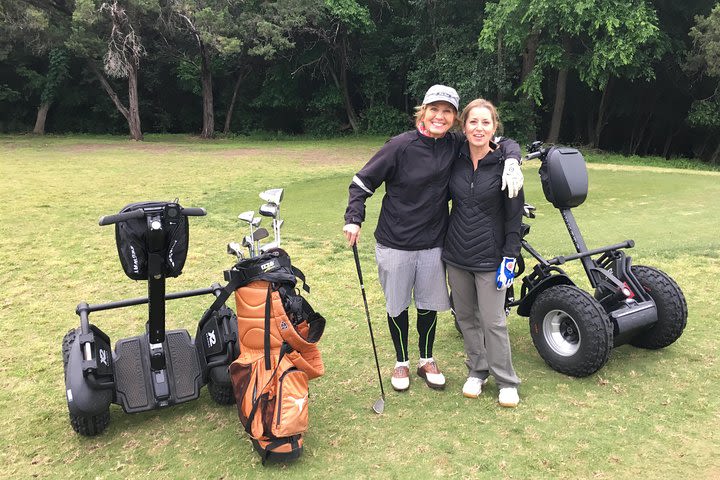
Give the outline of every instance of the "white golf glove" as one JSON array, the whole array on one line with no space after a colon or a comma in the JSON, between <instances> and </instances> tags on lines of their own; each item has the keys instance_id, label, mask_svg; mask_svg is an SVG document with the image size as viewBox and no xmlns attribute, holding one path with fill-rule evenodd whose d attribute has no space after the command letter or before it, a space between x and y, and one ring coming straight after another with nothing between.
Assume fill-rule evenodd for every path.
<instances>
[{"instance_id":1,"label":"white golf glove","mask_svg":"<svg viewBox=\"0 0 720 480\"><path fill-rule=\"evenodd\" d=\"M502 177L502 183L501 190L507 190L508 198L513 198L517 196L523 185L524 178L520 168L518 160L513 158L510 158L504 161L504 167Z\"/></svg>"}]
</instances>

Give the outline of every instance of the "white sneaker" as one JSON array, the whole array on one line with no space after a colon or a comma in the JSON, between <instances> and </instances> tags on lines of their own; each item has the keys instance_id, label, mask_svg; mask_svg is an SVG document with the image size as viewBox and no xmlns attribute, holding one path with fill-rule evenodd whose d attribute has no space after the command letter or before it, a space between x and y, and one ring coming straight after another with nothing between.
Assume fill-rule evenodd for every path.
<instances>
[{"instance_id":1,"label":"white sneaker","mask_svg":"<svg viewBox=\"0 0 720 480\"><path fill-rule=\"evenodd\" d=\"M506 407L512 408L516 407L519 403L519 396L516 387L506 387L499 390L498 402L501 406Z\"/></svg>"},{"instance_id":2,"label":"white sneaker","mask_svg":"<svg viewBox=\"0 0 720 480\"><path fill-rule=\"evenodd\" d=\"M485 380L475 377L468 377L463 387L462 391L464 396L468 398L478 398L482 391L482 386L486 384L488 380L487 377Z\"/></svg>"}]
</instances>

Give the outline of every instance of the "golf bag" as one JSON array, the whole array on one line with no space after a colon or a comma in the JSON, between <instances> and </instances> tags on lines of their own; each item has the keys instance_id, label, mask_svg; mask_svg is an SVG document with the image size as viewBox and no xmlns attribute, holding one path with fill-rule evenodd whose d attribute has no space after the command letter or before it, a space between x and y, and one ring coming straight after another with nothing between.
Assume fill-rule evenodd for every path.
<instances>
[{"instance_id":1,"label":"golf bag","mask_svg":"<svg viewBox=\"0 0 720 480\"><path fill-rule=\"evenodd\" d=\"M187 217L183 215L177 202L140 202L127 205L119 213L124 213L150 207L164 209L162 229L166 232L165 239L165 245L158 245L150 246L147 237L149 229L147 224L149 220L144 215L139 217L126 220L115 224L116 244L122 267L128 277L134 280L147 280L148 276L147 272L150 254L157 253L164 257L164 275L168 278L180 276L187 256L189 241L189 226ZM148 248L154 248L155 252L149 252Z\"/></svg>"},{"instance_id":2,"label":"golf bag","mask_svg":"<svg viewBox=\"0 0 720 480\"><path fill-rule=\"evenodd\" d=\"M304 289L309 292L302 272L291 265L289 256L282 249L276 249L257 257L243 260L225 274L229 283L225 290L233 289L236 301L240 355L229 368L240 421L251 438L255 449L261 456L263 461L286 461L298 458L303 450L303 433L308 429L308 381L324 374L324 366L317 344L323 333L326 322L295 289L297 279L302 280Z\"/></svg>"}]
</instances>

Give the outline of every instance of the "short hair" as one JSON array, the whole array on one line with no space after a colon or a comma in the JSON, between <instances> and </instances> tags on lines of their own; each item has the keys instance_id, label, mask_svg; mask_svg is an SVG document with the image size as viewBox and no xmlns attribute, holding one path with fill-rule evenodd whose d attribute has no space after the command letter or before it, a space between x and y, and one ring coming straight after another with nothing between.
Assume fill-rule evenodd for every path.
<instances>
[{"instance_id":1,"label":"short hair","mask_svg":"<svg viewBox=\"0 0 720 480\"><path fill-rule=\"evenodd\" d=\"M495 132L502 132L502 125L499 118L496 108L493 103L488 100L481 98L477 98L468 103L464 108L460 116L460 122L463 127L470 111L474 108L485 108L489 110L492 118L496 126Z\"/></svg>"}]
</instances>

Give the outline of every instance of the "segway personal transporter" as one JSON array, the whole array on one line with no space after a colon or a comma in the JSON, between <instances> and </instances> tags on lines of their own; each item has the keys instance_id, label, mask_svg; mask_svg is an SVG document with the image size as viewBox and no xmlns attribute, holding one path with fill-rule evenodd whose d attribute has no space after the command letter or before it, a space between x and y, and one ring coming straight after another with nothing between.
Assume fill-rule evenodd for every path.
<instances>
[{"instance_id":1,"label":"segway personal transporter","mask_svg":"<svg viewBox=\"0 0 720 480\"><path fill-rule=\"evenodd\" d=\"M588 177L585 161L579 150L563 147L543 147L542 142L535 142L528 149L528 159L539 158L541 162L540 174L544 196L560 212L577 253L545 259L526 240L531 226L522 224L522 248L538 261L529 274L523 277L520 298L516 300L509 293L506 307L516 307L519 315L528 317L532 340L539 354L552 369L568 375L582 377L593 374L605 365L613 348L628 343L641 348L658 349L668 346L680 337L686 325L688 312L685 298L680 288L670 276L655 268L633 264L623 250L634 246L633 240L588 250L571 210L584 202L588 192ZM577 287L560 265L573 260L580 260L594 293L593 295ZM534 207L525 205L525 217L534 218ZM518 262L519 275L525 269L521 256Z\"/></svg>"},{"instance_id":2,"label":"segway personal transporter","mask_svg":"<svg viewBox=\"0 0 720 480\"><path fill-rule=\"evenodd\" d=\"M233 311L223 305L212 311L206 311L199 324L195 341L185 329L165 331L165 301L211 294L218 296L222 287L216 283L209 288L165 294L165 278L180 276L187 255L189 236L188 216L205 216L203 208L184 208L176 202L143 202L128 205L118 214L101 217L100 226L115 224L117 248L124 271L133 280L148 280L148 297L91 305L83 301L75 309L80 318L80 327L69 331L64 337L62 345L66 393L70 422L75 431L86 436L97 435L107 428L110 418L110 403L119 404L127 414L157 409L197 399L202 386L207 384L212 397L218 403L233 404L232 388L227 367L238 356L236 319ZM119 340L111 353L111 339L88 319L92 312L121 308L148 303L149 315L145 334Z\"/></svg>"}]
</instances>

